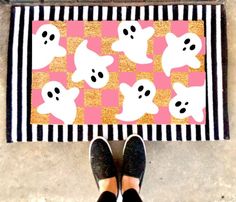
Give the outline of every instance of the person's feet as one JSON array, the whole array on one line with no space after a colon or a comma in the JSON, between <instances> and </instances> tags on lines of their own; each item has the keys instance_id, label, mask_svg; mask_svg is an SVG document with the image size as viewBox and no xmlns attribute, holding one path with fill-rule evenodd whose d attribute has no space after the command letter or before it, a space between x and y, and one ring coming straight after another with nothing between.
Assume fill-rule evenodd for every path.
<instances>
[{"instance_id":1,"label":"person's feet","mask_svg":"<svg viewBox=\"0 0 236 202\"><path fill-rule=\"evenodd\" d=\"M135 189L138 193L140 190L145 170L146 164L146 150L144 142L140 136L136 135L132 135L127 138L127 139L124 146L123 155L123 160L122 181L122 193L129 189Z\"/></svg>"},{"instance_id":2,"label":"person's feet","mask_svg":"<svg viewBox=\"0 0 236 202\"><path fill-rule=\"evenodd\" d=\"M91 166L97 185L99 189L100 193L107 191L114 193L117 197L118 190L117 183L117 177L116 168L114 163L111 149L106 139L102 137L98 137L92 141L90 145L89 154Z\"/></svg>"}]
</instances>

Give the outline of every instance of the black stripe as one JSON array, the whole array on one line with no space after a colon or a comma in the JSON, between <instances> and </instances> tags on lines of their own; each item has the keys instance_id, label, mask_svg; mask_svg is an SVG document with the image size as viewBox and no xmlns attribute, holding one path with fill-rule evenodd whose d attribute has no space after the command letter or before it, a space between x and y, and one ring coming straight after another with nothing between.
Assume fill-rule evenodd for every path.
<instances>
[{"instance_id":1,"label":"black stripe","mask_svg":"<svg viewBox=\"0 0 236 202\"><path fill-rule=\"evenodd\" d=\"M51 6L50 8L50 12L49 19L51 21L53 21L55 16L55 6Z\"/></svg>"},{"instance_id":2,"label":"black stripe","mask_svg":"<svg viewBox=\"0 0 236 202\"><path fill-rule=\"evenodd\" d=\"M113 140L114 139L113 136L114 135L113 130L113 125L108 125L108 140Z\"/></svg>"},{"instance_id":3,"label":"black stripe","mask_svg":"<svg viewBox=\"0 0 236 202\"><path fill-rule=\"evenodd\" d=\"M148 139L150 141L152 141L152 136L153 130L152 129L152 125L147 125L147 129Z\"/></svg>"},{"instance_id":4,"label":"black stripe","mask_svg":"<svg viewBox=\"0 0 236 202\"><path fill-rule=\"evenodd\" d=\"M107 13L108 17L107 15L107 20L110 20L108 21L112 20L112 7L110 6L108 6L108 15Z\"/></svg>"},{"instance_id":5,"label":"black stripe","mask_svg":"<svg viewBox=\"0 0 236 202\"><path fill-rule=\"evenodd\" d=\"M178 11L178 5L173 5L173 20L178 20L178 14L179 16Z\"/></svg>"},{"instance_id":6,"label":"black stripe","mask_svg":"<svg viewBox=\"0 0 236 202\"><path fill-rule=\"evenodd\" d=\"M31 112L31 91L32 73L32 23L34 14L34 10L33 7L30 7L29 16L29 26L28 35L27 60L27 106L27 141L32 141L32 126L30 122Z\"/></svg>"},{"instance_id":7,"label":"black stripe","mask_svg":"<svg viewBox=\"0 0 236 202\"><path fill-rule=\"evenodd\" d=\"M212 67L212 71L213 89L213 104L214 130L214 138L215 140L219 140L219 136L218 121L218 94L217 92L218 88L217 79L218 81L217 70L217 55L216 36L217 36L216 29L216 8L215 6L211 6L212 10L211 15L211 49Z\"/></svg>"},{"instance_id":8,"label":"black stripe","mask_svg":"<svg viewBox=\"0 0 236 202\"><path fill-rule=\"evenodd\" d=\"M43 129L42 125L37 125L37 141L42 141L43 139Z\"/></svg>"},{"instance_id":9,"label":"black stripe","mask_svg":"<svg viewBox=\"0 0 236 202\"><path fill-rule=\"evenodd\" d=\"M22 66L23 60L22 62L23 56L23 47L24 29L24 23L25 11L25 7L21 7L20 18L18 40L18 54L17 77L18 78L17 81L17 141L22 141Z\"/></svg>"},{"instance_id":10,"label":"black stripe","mask_svg":"<svg viewBox=\"0 0 236 202\"><path fill-rule=\"evenodd\" d=\"M77 126L78 136L78 141L82 141L83 139L83 125L79 125Z\"/></svg>"},{"instance_id":11,"label":"black stripe","mask_svg":"<svg viewBox=\"0 0 236 202\"><path fill-rule=\"evenodd\" d=\"M88 134L84 134L84 135L88 135L88 139L90 142L93 138L93 125L88 125Z\"/></svg>"},{"instance_id":12,"label":"black stripe","mask_svg":"<svg viewBox=\"0 0 236 202\"><path fill-rule=\"evenodd\" d=\"M120 21L122 20L122 16L121 7L117 7L117 20Z\"/></svg>"},{"instance_id":13,"label":"black stripe","mask_svg":"<svg viewBox=\"0 0 236 202\"><path fill-rule=\"evenodd\" d=\"M137 125L137 131L140 136L143 137L143 126L141 125Z\"/></svg>"},{"instance_id":14,"label":"black stripe","mask_svg":"<svg viewBox=\"0 0 236 202\"><path fill-rule=\"evenodd\" d=\"M83 20L83 6L79 6L78 9L78 20Z\"/></svg>"},{"instance_id":15,"label":"black stripe","mask_svg":"<svg viewBox=\"0 0 236 202\"><path fill-rule=\"evenodd\" d=\"M196 21L197 19L197 5L193 5L193 15L192 20Z\"/></svg>"},{"instance_id":16,"label":"black stripe","mask_svg":"<svg viewBox=\"0 0 236 202\"><path fill-rule=\"evenodd\" d=\"M166 20L167 22L168 18L168 10L167 5L163 5L163 20Z\"/></svg>"},{"instance_id":17,"label":"black stripe","mask_svg":"<svg viewBox=\"0 0 236 202\"><path fill-rule=\"evenodd\" d=\"M182 136L181 125L176 125L176 138L178 141L182 141Z\"/></svg>"},{"instance_id":18,"label":"black stripe","mask_svg":"<svg viewBox=\"0 0 236 202\"><path fill-rule=\"evenodd\" d=\"M167 141L171 141L172 139L171 129L171 125L167 125L166 127L166 131Z\"/></svg>"},{"instance_id":19,"label":"black stripe","mask_svg":"<svg viewBox=\"0 0 236 202\"><path fill-rule=\"evenodd\" d=\"M126 20L131 20L131 6L129 6L127 7L126 16Z\"/></svg>"},{"instance_id":20,"label":"black stripe","mask_svg":"<svg viewBox=\"0 0 236 202\"><path fill-rule=\"evenodd\" d=\"M63 142L63 125L58 125L58 142Z\"/></svg>"},{"instance_id":21,"label":"black stripe","mask_svg":"<svg viewBox=\"0 0 236 202\"><path fill-rule=\"evenodd\" d=\"M48 128L48 140L49 142L53 142L53 125L49 125Z\"/></svg>"},{"instance_id":22,"label":"black stripe","mask_svg":"<svg viewBox=\"0 0 236 202\"><path fill-rule=\"evenodd\" d=\"M102 21L102 12L103 14L102 10L102 6L99 6L98 9L98 21Z\"/></svg>"},{"instance_id":23,"label":"black stripe","mask_svg":"<svg viewBox=\"0 0 236 202\"><path fill-rule=\"evenodd\" d=\"M191 141L191 126L190 125L186 125L186 139L189 141Z\"/></svg>"},{"instance_id":24,"label":"black stripe","mask_svg":"<svg viewBox=\"0 0 236 202\"><path fill-rule=\"evenodd\" d=\"M8 143L11 143L12 141L12 135L11 131L12 127L12 94L11 96L12 88L12 65L13 53L12 55L13 47L14 28L15 12L15 7L12 7L11 10L11 14L9 31L9 35L8 54L8 60L7 79L7 93L6 106L7 106L6 110L7 114L7 118L6 123L7 123L6 132L6 139Z\"/></svg>"},{"instance_id":25,"label":"black stripe","mask_svg":"<svg viewBox=\"0 0 236 202\"><path fill-rule=\"evenodd\" d=\"M227 87L228 63L228 57L227 33L227 24L225 6L223 5L221 5L221 34L222 52L222 56L223 82L223 109L224 115L223 113L224 123L224 139L229 139L230 137L229 125L228 112L228 98L227 93L228 85Z\"/></svg>"},{"instance_id":26,"label":"black stripe","mask_svg":"<svg viewBox=\"0 0 236 202\"><path fill-rule=\"evenodd\" d=\"M132 125L127 125L127 136L132 135L133 134Z\"/></svg>"},{"instance_id":27,"label":"black stripe","mask_svg":"<svg viewBox=\"0 0 236 202\"><path fill-rule=\"evenodd\" d=\"M156 139L160 141L162 140L162 130L161 125L156 125Z\"/></svg>"},{"instance_id":28,"label":"black stripe","mask_svg":"<svg viewBox=\"0 0 236 202\"><path fill-rule=\"evenodd\" d=\"M149 20L149 6L145 6L145 13L144 11L145 15L145 20Z\"/></svg>"},{"instance_id":29,"label":"black stripe","mask_svg":"<svg viewBox=\"0 0 236 202\"><path fill-rule=\"evenodd\" d=\"M138 6L136 6L135 13L135 20L139 20L140 18L140 7Z\"/></svg>"},{"instance_id":30,"label":"black stripe","mask_svg":"<svg viewBox=\"0 0 236 202\"><path fill-rule=\"evenodd\" d=\"M92 21L93 19L93 6L89 6L88 9L88 21Z\"/></svg>"},{"instance_id":31,"label":"black stripe","mask_svg":"<svg viewBox=\"0 0 236 202\"><path fill-rule=\"evenodd\" d=\"M184 5L184 20L188 20L188 5Z\"/></svg>"},{"instance_id":32,"label":"black stripe","mask_svg":"<svg viewBox=\"0 0 236 202\"><path fill-rule=\"evenodd\" d=\"M60 21L64 21L64 6L60 6L59 19Z\"/></svg>"},{"instance_id":33,"label":"black stripe","mask_svg":"<svg viewBox=\"0 0 236 202\"><path fill-rule=\"evenodd\" d=\"M201 141L201 126L200 125L196 125L196 139L197 141Z\"/></svg>"},{"instance_id":34,"label":"black stripe","mask_svg":"<svg viewBox=\"0 0 236 202\"><path fill-rule=\"evenodd\" d=\"M74 8L75 7L71 6L69 8L69 20L73 20L74 12Z\"/></svg>"},{"instance_id":35,"label":"black stripe","mask_svg":"<svg viewBox=\"0 0 236 202\"><path fill-rule=\"evenodd\" d=\"M205 58L205 67L206 79L205 83L206 81L206 117L205 132L205 138L206 140L210 140L209 133L209 109L208 104L209 106L208 99L208 81L207 66L207 57L208 57L206 53ZM203 12L202 10L203 13L204 27L204 35L206 38L206 7L204 4L203 8Z\"/></svg>"},{"instance_id":36,"label":"black stripe","mask_svg":"<svg viewBox=\"0 0 236 202\"><path fill-rule=\"evenodd\" d=\"M158 6L156 4L154 7L154 20L158 20Z\"/></svg>"},{"instance_id":37,"label":"black stripe","mask_svg":"<svg viewBox=\"0 0 236 202\"><path fill-rule=\"evenodd\" d=\"M119 140L123 140L123 129L122 131L123 126L122 125L118 125L118 138Z\"/></svg>"},{"instance_id":38,"label":"black stripe","mask_svg":"<svg viewBox=\"0 0 236 202\"><path fill-rule=\"evenodd\" d=\"M96 135L100 136L103 136L103 125L98 125L98 134Z\"/></svg>"},{"instance_id":39,"label":"black stripe","mask_svg":"<svg viewBox=\"0 0 236 202\"><path fill-rule=\"evenodd\" d=\"M68 141L71 142L73 141L73 126L72 125L68 125Z\"/></svg>"},{"instance_id":40,"label":"black stripe","mask_svg":"<svg viewBox=\"0 0 236 202\"><path fill-rule=\"evenodd\" d=\"M44 7L43 6L39 6L39 20L44 20ZM23 7L22 6L22 8L23 8Z\"/></svg>"}]
</instances>

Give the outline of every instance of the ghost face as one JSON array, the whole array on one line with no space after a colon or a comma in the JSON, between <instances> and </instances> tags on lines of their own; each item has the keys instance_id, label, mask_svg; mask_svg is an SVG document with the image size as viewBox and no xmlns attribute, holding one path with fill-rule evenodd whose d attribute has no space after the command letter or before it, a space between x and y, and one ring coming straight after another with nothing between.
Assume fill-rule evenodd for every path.
<instances>
[{"instance_id":1,"label":"ghost face","mask_svg":"<svg viewBox=\"0 0 236 202\"><path fill-rule=\"evenodd\" d=\"M121 22L118 28L119 39L129 40L131 41L136 39L139 34L142 30L141 26L140 25L137 21L123 21L125 22Z\"/></svg>"},{"instance_id":2,"label":"ghost face","mask_svg":"<svg viewBox=\"0 0 236 202\"><path fill-rule=\"evenodd\" d=\"M52 81L46 84L45 85L42 90L42 96L45 102L45 103L49 103L56 104L60 102L65 99L65 96L66 90L62 84L58 82L54 81Z\"/></svg>"},{"instance_id":3,"label":"ghost face","mask_svg":"<svg viewBox=\"0 0 236 202\"><path fill-rule=\"evenodd\" d=\"M191 114L191 108L192 110L191 101L186 97L177 96L171 100L169 104L169 109L171 114L173 114L176 118L183 119L189 117Z\"/></svg>"}]
</instances>

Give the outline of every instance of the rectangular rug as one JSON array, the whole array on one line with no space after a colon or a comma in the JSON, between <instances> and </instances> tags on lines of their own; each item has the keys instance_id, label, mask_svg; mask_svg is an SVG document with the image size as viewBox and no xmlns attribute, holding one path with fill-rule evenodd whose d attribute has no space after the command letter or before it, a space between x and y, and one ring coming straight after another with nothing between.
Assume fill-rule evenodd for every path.
<instances>
[{"instance_id":1,"label":"rectangular rug","mask_svg":"<svg viewBox=\"0 0 236 202\"><path fill-rule=\"evenodd\" d=\"M97 135L103 136L110 140L125 140L130 134L137 133L142 136L144 140L157 141L200 141L229 139L229 131L227 107L227 55L226 18L224 5L157 5L149 6L108 7L104 6L15 6L11 8L11 18L9 36L7 92L7 142L45 141L54 142L90 141Z\"/></svg>"}]
</instances>

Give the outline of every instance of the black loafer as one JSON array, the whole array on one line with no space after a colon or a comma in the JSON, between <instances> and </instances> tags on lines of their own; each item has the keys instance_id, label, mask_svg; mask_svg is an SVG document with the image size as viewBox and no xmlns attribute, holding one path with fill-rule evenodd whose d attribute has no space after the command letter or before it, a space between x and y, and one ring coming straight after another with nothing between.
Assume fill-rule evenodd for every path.
<instances>
[{"instance_id":1,"label":"black loafer","mask_svg":"<svg viewBox=\"0 0 236 202\"><path fill-rule=\"evenodd\" d=\"M124 175L133 177L138 178L140 183L139 184L140 190L142 185L143 177L145 172L146 162L146 150L145 145L143 140L140 136L136 135L132 135L128 137L125 143L123 151L123 161L122 178Z\"/></svg>"},{"instance_id":2,"label":"black loafer","mask_svg":"<svg viewBox=\"0 0 236 202\"><path fill-rule=\"evenodd\" d=\"M117 180L117 173L113 158L112 151L109 144L105 138L101 137L98 137L94 139L90 144L89 154L90 162L93 174L97 185L99 190L99 183L98 185L99 180L105 179L113 177L116 177Z\"/></svg>"}]
</instances>

